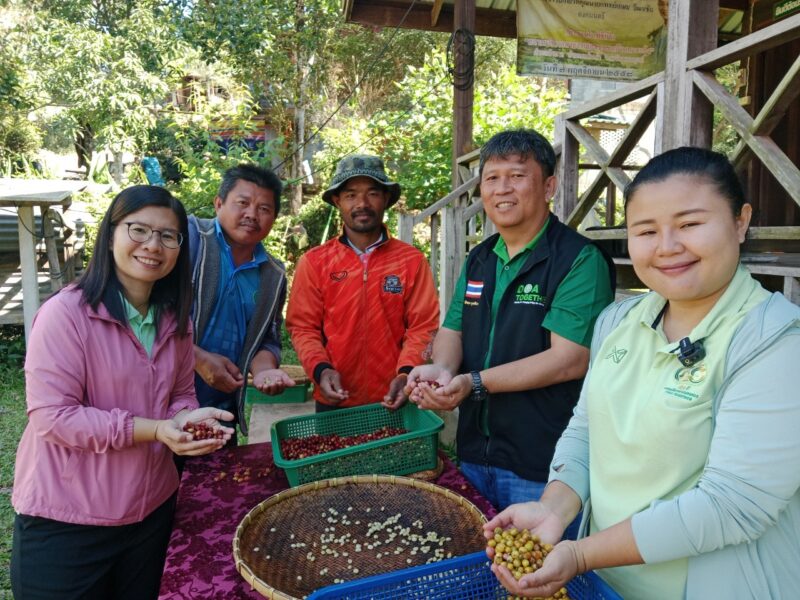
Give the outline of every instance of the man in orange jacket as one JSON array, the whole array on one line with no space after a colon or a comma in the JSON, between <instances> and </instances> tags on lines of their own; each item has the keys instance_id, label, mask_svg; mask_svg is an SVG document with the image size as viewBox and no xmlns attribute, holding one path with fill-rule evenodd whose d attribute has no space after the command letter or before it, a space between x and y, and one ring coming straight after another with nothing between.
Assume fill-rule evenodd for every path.
<instances>
[{"instance_id":1,"label":"man in orange jacket","mask_svg":"<svg viewBox=\"0 0 800 600\"><path fill-rule=\"evenodd\" d=\"M338 209L345 228L341 236L307 252L298 263L293 281L286 322L295 349L306 373L311 374L316 384L314 392L317 412L342 407L350 407L379 402L391 409L399 408L408 399L403 391L409 371L426 361L439 323L438 299L430 268L424 255L412 246L390 237L383 223L383 213L399 199L401 186L387 177L382 160L376 156L352 155L340 160L330 186L323 194L323 199Z\"/></svg>"}]
</instances>

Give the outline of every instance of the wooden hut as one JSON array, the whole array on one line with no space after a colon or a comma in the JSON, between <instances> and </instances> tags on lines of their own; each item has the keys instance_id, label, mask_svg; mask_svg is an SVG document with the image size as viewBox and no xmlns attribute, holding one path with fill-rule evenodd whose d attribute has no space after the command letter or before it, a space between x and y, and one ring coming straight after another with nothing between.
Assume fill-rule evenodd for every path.
<instances>
[{"instance_id":1,"label":"wooden hut","mask_svg":"<svg viewBox=\"0 0 800 600\"><path fill-rule=\"evenodd\" d=\"M795 302L800 303L800 139L796 134L800 120L800 10L791 9L784 0L673 0L669 2L666 70L587 103L569 108L559 119L555 140L559 158L560 187L552 209L563 220L576 228L599 201L605 203L605 214L613 214L614 203L631 176L629 157L646 131L654 129L655 153L683 145L712 146L714 117L731 127L738 142L730 157L740 172L754 207L754 218L742 262L769 288L782 291ZM468 168L474 161L471 106L472 87L454 86L454 135L453 192L417 215L407 215L400 221L400 238L409 239L414 225L429 220L433 245L432 267L438 272L442 304L448 306L458 268L476 230L484 237L492 228L474 226L482 207L470 197L478 180ZM477 35L516 37L516 0L344 0L344 13L347 21L385 27L401 26L436 31L468 30ZM641 108L613 149L604 148L586 125L602 113L635 100L641 101ZM621 286L639 286L624 250L625 231L611 221L585 234L606 243L615 250ZM724 86L714 72L734 64L743 75L743 84L732 90ZM719 31L719 11L741 11L741 32ZM593 173L592 182L581 189L578 177L587 170Z\"/></svg>"}]
</instances>

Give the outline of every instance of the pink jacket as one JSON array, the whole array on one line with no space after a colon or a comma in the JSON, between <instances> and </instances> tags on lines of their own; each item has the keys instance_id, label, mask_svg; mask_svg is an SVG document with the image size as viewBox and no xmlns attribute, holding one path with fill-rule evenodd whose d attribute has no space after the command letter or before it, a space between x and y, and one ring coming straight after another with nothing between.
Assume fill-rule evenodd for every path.
<instances>
[{"instance_id":1,"label":"pink jacket","mask_svg":"<svg viewBox=\"0 0 800 600\"><path fill-rule=\"evenodd\" d=\"M25 362L28 423L17 450L12 504L19 513L71 523L91 525L121 525L141 521L177 490L178 478L171 451L160 442L133 444L133 416L168 419L184 408L197 408L193 375L194 361L191 335L178 337L174 318L163 314L151 358L128 327L113 318L101 303L96 312L82 302L80 291L71 286L44 303L34 319Z\"/></svg>"}]
</instances>

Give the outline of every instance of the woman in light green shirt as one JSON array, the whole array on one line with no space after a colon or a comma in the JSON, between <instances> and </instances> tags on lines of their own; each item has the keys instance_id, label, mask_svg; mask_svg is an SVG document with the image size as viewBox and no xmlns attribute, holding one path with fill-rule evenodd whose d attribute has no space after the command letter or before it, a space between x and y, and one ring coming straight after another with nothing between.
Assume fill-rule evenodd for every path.
<instances>
[{"instance_id":1,"label":"woman in light green shirt","mask_svg":"<svg viewBox=\"0 0 800 600\"><path fill-rule=\"evenodd\" d=\"M739 265L739 249L752 216L733 168L723 155L697 148L679 148L652 159L624 192L629 251L636 274L653 292L609 308L598 320L592 347L592 363L575 413L556 450L548 486L540 502L514 505L486 524L487 536L497 525L531 528L546 541L557 543L570 520L586 505L582 540L558 543L539 571L516 581L503 566L492 568L510 592L528 597L547 596L577 574L595 568L626 600L700 598L789 598L800 589L800 405L793 374L800 357L800 309L779 295L771 295Z\"/></svg>"}]
</instances>

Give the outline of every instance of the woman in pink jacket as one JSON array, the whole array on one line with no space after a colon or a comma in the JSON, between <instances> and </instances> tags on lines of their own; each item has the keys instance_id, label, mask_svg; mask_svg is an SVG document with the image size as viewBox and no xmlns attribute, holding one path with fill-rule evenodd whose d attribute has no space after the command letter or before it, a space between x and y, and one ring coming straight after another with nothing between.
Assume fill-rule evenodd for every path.
<instances>
[{"instance_id":1,"label":"woman in pink jacket","mask_svg":"<svg viewBox=\"0 0 800 600\"><path fill-rule=\"evenodd\" d=\"M94 254L81 280L47 301L37 313L31 332L25 364L28 423L18 448L12 502L16 512L11 563L12 589L16 599L156 599L171 527L178 477L172 455L201 455L220 448L233 432L216 421L234 419L230 413L209 407L199 409L194 393L193 348L190 327L191 288L186 214L182 205L161 187L133 186L115 197L99 228ZM216 438L196 439L182 429L189 423L204 423Z\"/></svg>"}]
</instances>

